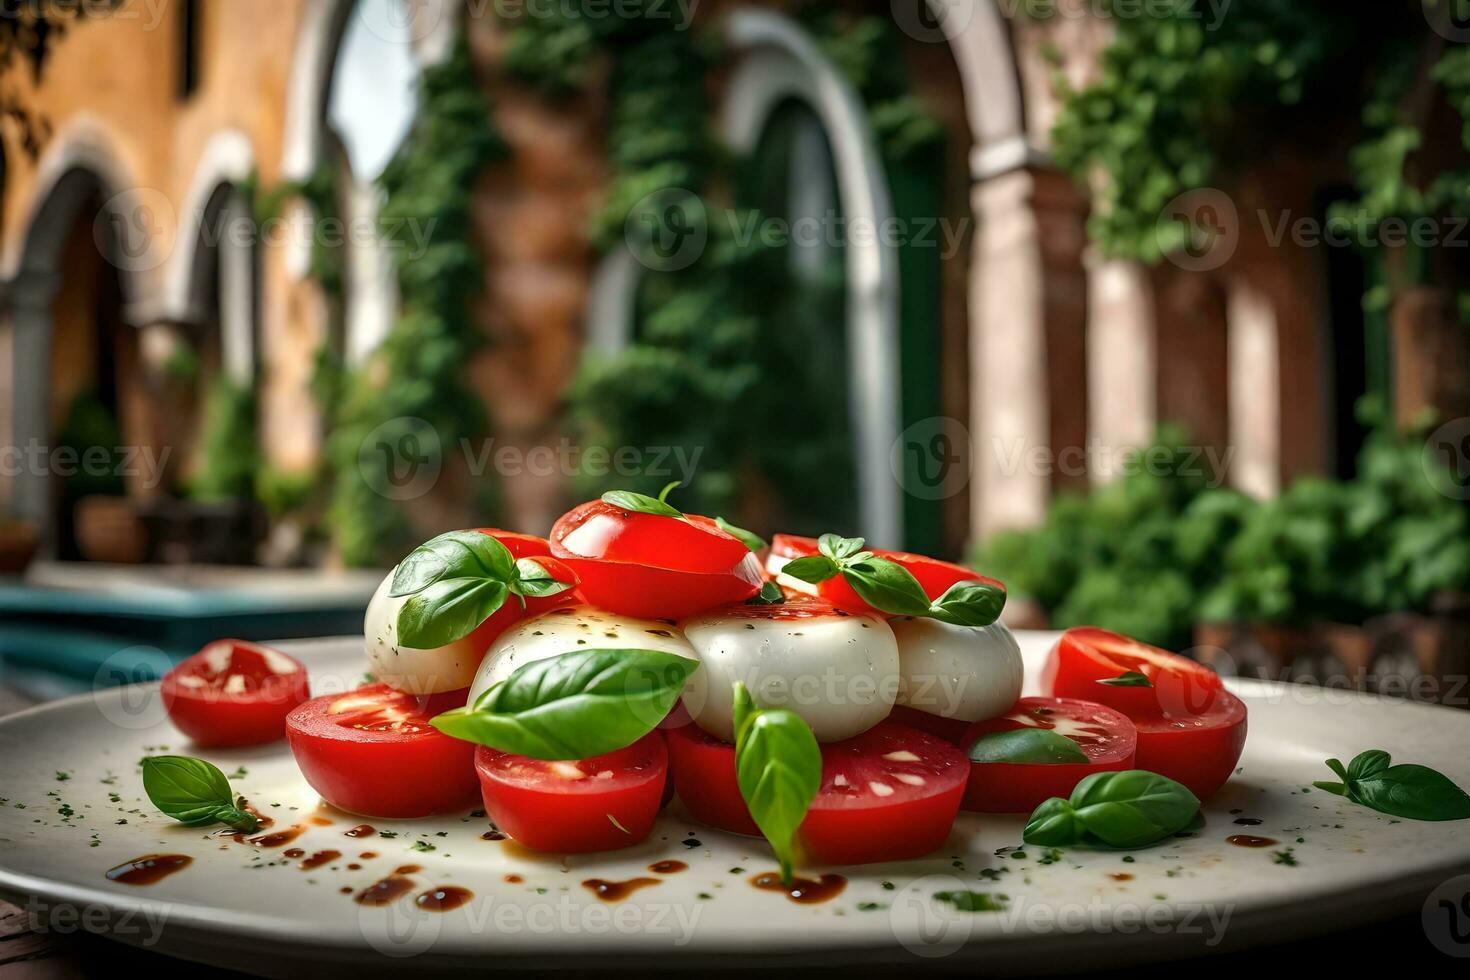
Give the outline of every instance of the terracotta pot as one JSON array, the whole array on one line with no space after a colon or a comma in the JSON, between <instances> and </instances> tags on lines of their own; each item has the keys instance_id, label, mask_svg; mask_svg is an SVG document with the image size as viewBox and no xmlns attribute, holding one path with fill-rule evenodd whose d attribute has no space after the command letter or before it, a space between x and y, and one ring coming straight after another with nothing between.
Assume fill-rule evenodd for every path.
<instances>
[{"instance_id":1,"label":"terracotta pot","mask_svg":"<svg viewBox=\"0 0 1470 980\"><path fill-rule=\"evenodd\" d=\"M89 561L122 564L134 564L146 561L148 554L148 539L145 526L134 504L129 498L109 496L89 496L78 501L75 508L75 534L79 550L83 558Z\"/></svg>"},{"instance_id":2,"label":"terracotta pot","mask_svg":"<svg viewBox=\"0 0 1470 980\"><path fill-rule=\"evenodd\" d=\"M33 559L39 545L39 529L32 523L20 521L0 521L0 574L14 575L22 574Z\"/></svg>"}]
</instances>

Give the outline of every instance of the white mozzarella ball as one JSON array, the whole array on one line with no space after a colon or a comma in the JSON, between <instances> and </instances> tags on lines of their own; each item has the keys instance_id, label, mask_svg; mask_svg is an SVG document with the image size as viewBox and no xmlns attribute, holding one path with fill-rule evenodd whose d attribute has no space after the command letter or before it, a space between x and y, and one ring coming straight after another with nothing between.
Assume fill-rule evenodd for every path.
<instances>
[{"instance_id":1,"label":"white mozzarella ball","mask_svg":"<svg viewBox=\"0 0 1470 980\"><path fill-rule=\"evenodd\" d=\"M469 704L473 705L484 692L525 664L583 649L644 649L695 659L692 649L678 629L667 621L640 619L616 615L586 604L565 607L521 621L505 631L491 646L471 684Z\"/></svg>"},{"instance_id":2,"label":"white mozzarella ball","mask_svg":"<svg viewBox=\"0 0 1470 980\"><path fill-rule=\"evenodd\" d=\"M376 679L396 689L417 695L433 694L463 689L471 684L485 651L485 642L478 631L447 645L431 649L420 649L400 645L397 636L397 616L408 597L393 597L388 594L394 573L390 572L377 589L367 608L364 623L365 647L371 670Z\"/></svg>"},{"instance_id":3,"label":"white mozzarella ball","mask_svg":"<svg viewBox=\"0 0 1470 980\"><path fill-rule=\"evenodd\" d=\"M972 722L995 717L1010 708L1020 696L1023 680L1023 665L1019 647L1012 633L999 622L987 627L954 626L931 618L899 617L890 622L899 649L901 682L897 703L946 718Z\"/></svg>"},{"instance_id":4,"label":"white mozzarella ball","mask_svg":"<svg viewBox=\"0 0 1470 980\"><path fill-rule=\"evenodd\" d=\"M732 605L687 619L680 624L702 665L686 684L684 703L697 724L707 732L726 741L733 740L733 682L743 681L759 707L791 709L806 721L819 741L832 742L854 737L883 721L890 714L898 688L899 657L895 638L887 623L879 617L843 612L820 600L798 600L776 605Z\"/></svg>"}]
</instances>

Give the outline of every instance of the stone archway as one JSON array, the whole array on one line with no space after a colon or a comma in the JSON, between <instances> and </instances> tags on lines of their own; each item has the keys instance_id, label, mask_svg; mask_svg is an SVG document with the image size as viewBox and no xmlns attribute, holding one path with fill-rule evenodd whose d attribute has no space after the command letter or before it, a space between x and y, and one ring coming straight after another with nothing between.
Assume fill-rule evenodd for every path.
<instances>
[{"instance_id":1,"label":"stone archway","mask_svg":"<svg viewBox=\"0 0 1470 980\"><path fill-rule=\"evenodd\" d=\"M132 326L139 322L140 281L159 266L170 230L154 223L171 219L150 209L151 198L132 181L104 133L83 118L56 136L41 160L23 226L4 258L6 276L4 297L9 319L11 366L6 443L18 456L9 467L9 507L16 517L34 523L41 531L43 550L50 550L54 520L49 456L38 459L33 452L51 452L51 376L54 331L53 304L66 277L65 249L82 221L91 221L93 238L104 262L112 265L121 293L121 319Z\"/></svg>"}]
</instances>

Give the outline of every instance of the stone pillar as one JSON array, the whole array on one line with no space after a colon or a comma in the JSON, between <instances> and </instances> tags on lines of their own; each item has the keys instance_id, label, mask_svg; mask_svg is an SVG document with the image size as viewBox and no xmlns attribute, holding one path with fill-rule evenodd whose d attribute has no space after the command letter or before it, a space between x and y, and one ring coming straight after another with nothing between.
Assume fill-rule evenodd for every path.
<instances>
[{"instance_id":1,"label":"stone pillar","mask_svg":"<svg viewBox=\"0 0 1470 980\"><path fill-rule=\"evenodd\" d=\"M51 548L52 510L49 466L44 452L50 447L51 427L49 400L52 320L51 305L61 278L51 273L23 272L8 288L11 380L7 410L9 421L4 444L8 452L7 466L10 510L16 518L34 523L40 529L43 551Z\"/></svg>"},{"instance_id":2,"label":"stone pillar","mask_svg":"<svg viewBox=\"0 0 1470 980\"><path fill-rule=\"evenodd\" d=\"M1228 469L1232 485L1260 499L1275 496L1281 488L1281 416L1283 403L1276 314L1268 298L1247 279L1235 279L1230 282L1227 304L1228 330L1228 378L1231 458Z\"/></svg>"},{"instance_id":3,"label":"stone pillar","mask_svg":"<svg viewBox=\"0 0 1470 980\"><path fill-rule=\"evenodd\" d=\"M1211 275L1163 264L1153 269L1156 333L1157 418L1161 423L1176 423L1184 427L1189 444L1222 452L1230 442L1230 408L1228 364L1228 319L1225 291Z\"/></svg>"},{"instance_id":4,"label":"stone pillar","mask_svg":"<svg viewBox=\"0 0 1470 980\"><path fill-rule=\"evenodd\" d=\"M1044 278L1039 224L1031 202L1036 180L1028 169L1016 169L975 183L971 197L977 227L972 250L970 302L972 400L970 426L975 449L975 468L971 527L977 538L1006 527L1032 525L1042 520L1050 494L1049 461L1050 431Z\"/></svg>"},{"instance_id":5,"label":"stone pillar","mask_svg":"<svg viewBox=\"0 0 1470 980\"><path fill-rule=\"evenodd\" d=\"M1088 320L1088 390L1090 434L1096 445L1092 475L1095 482L1106 482L1119 474L1122 450L1149 444L1157 424L1156 393L1157 362L1155 317L1147 271L1137 262L1104 258L1091 248L1086 255L1089 305Z\"/></svg>"}]
</instances>

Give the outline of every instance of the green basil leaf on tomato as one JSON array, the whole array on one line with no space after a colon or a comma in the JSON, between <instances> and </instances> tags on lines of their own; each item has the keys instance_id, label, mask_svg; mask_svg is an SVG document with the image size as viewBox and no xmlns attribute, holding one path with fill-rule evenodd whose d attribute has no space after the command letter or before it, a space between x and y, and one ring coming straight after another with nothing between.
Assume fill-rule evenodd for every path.
<instances>
[{"instance_id":1,"label":"green basil leaf on tomato","mask_svg":"<svg viewBox=\"0 0 1470 980\"><path fill-rule=\"evenodd\" d=\"M1200 801L1188 788L1169 778L1144 770L1093 773L1079 782L1068 800L1052 799L1045 801L1033 814L1023 835L1025 842L1048 846L1095 842L1118 848L1144 847L1170 837L1188 826L1200 809ZM1068 828L1073 837L1070 841L1061 840Z\"/></svg>"},{"instance_id":2,"label":"green basil leaf on tomato","mask_svg":"<svg viewBox=\"0 0 1470 980\"><path fill-rule=\"evenodd\" d=\"M398 640L402 645L418 649L432 649L446 645L467 636L501 607L509 594L509 584L498 579L455 578L440 580L409 596L399 610L396 623Z\"/></svg>"},{"instance_id":3,"label":"green basil leaf on tomato","mask_svg":"<svg viewBox=\"0 0 1470 980\"><path fill-rule=\"evenodd\" d=\"M395 598L417 593L440 581L459 579L486 579L508 583L515 575L515 560L508 548L493 536L470 530L460 530L441 534L420 545L401 561L395 570L389 594Z\"/></svg>"},{"instance_id":4,"label":"green basil leaf on tomato","mask_svg":"<svg viewBox=\"0 0 1470 980\"><path fill-rule=\"evenodd\" d=\"M727 521L723 517L715 516L715 523L720 529L740 540L752 552L758 552L767 547L767 542L754 533L734 525Z\"/></svg>"},{"instance_id":5,"label":"green basil leaf on tomato","mask_svg":"<svg viewBox=\"0 0 1470 980\"><path fill-rule=\"evenodd\" d=\"M747 605L770 605L785 603L785 596L782 590L775 582L767 581L762 586L756 596L745 601Z\"/></svg>"},{"instance_id":6,"label":"green basil leaf on tomato","mask_svg":"<svg viewBox=\"0 0 1470 980\"><path fill-rule=\"evenodd\" d=\"M930 600L913 574L901 565L883 558L871 557L862 561L845 565L842 570L845 580L862 599L870 605L885 612L897 615L926 616L930 614Z\"/></svg>"},{"instance_id":7,"label":"green basil leaf on tomato","mask_svg":"<svg viewBox=\"0 0 1470 980\"><path fill-rule=\"evenodd\" d=\"M142 776L145 791L153 805L166 815L189 826L198 826L222 822L246 832L257 830L260 822L254 815L240 807L225 775L219 768L204 760L181 756L150 756L142 759Z\"/></svg>"},{"instance_id":8,"label":"green basil leaf on tomato","mask_svg":"<svg viewBox=\"0 0 1470 980\"><path fill-rule=\"evenodd\" d=\"M952 625L975 627L985 627L995 623L1005 606L1007 594L1004 590L990 584L976 581L960 581L951 586L931 604L926 615L930 617Z\"/></svg>"},{"instance_id":9,"label":"green basil leaf on tomato","mask_svg":"<svg viewBox=\"0 0 1470 980\"><path fill-rule=\"evenodd\" d=\"M734 686L737 786L753 819L777 856L783 882L789 885L793 875L795 835L820 789L823 757L811 729L799 715L785 709L761 710L756 707L744 685L737 681Z\"/></svg>"},{"instance_id":10,"label":"green basil leaf on tomato","mask_svg":"<svg viewBox=\"0 0 1470 980\"><path fill-rule=\"evenodd\" d=\"M1126 671L1117 677L1100 679L1096 683L1107 686L1120 687L1136 687L1153 688L1153 684L1146 675L1135 671Z\"/></svg>"},{"instance_id":11,"label":"green basil leaf on tomato","mask_svg":"<svg viewBox=\"0 0 1470 980\"><path fill-rule=\"evenodd\" d=\"M587 649L572 652L522 665L504 680L489 689L475 704L434 717L432 725L449 735L517 755L546 760L582 759L623 749L654 729L666 716L699 662L659 651L635 649Z\"/></svg>"},{"instance_id":12,"label":"green basil leaf on tomato","mask_svg":"<svg viewBox=\"0 0 1470 980\"><path fill-rule=\"evenodd\" d=\"M632 491L617 490L605 492L601 497L602 501L612 506L631 512L670 517L678 519L683 518L683 513L659 497L653 497ZM671 488L665 487L665 493Z\"/></svg>"},{"instance_id":13,"label":"green basil leaf on tomato","mask_svg":"<svg viewBox=\"0 0 1470 980\"><path fill-rule=\"evenodd\" d=\"M515 566L516 574L510 589L518 595L536 598L542 598L557 594L571 588L571 583L560 581L543 565L531 556L517 560Z\"/></svg>"},{"instance_id":14,"label":"green basil leaf on tomato","mask_svg":"<svg viewBox=\"0 0 1470 980\"><path fill-rule=\"evenodd\" d=\"M1090 760L1076 742L1052 730L1033 728L989 733L978 738L968 749L971 761L983 763L1077 764L1087 764Z\"/></svg>"},{"instance_id":15,"label":"green basil leaf on tomato","mask_svg":"<svg viewBox=\"0 0 1470 980\"><path fill-rule=\"evenodd\" d=\"M781 573L811 584L818 584L836 576L841 570L836 561L826 555L810 555L791 560L781 567Z\"/></svg>"}]
</instances>

